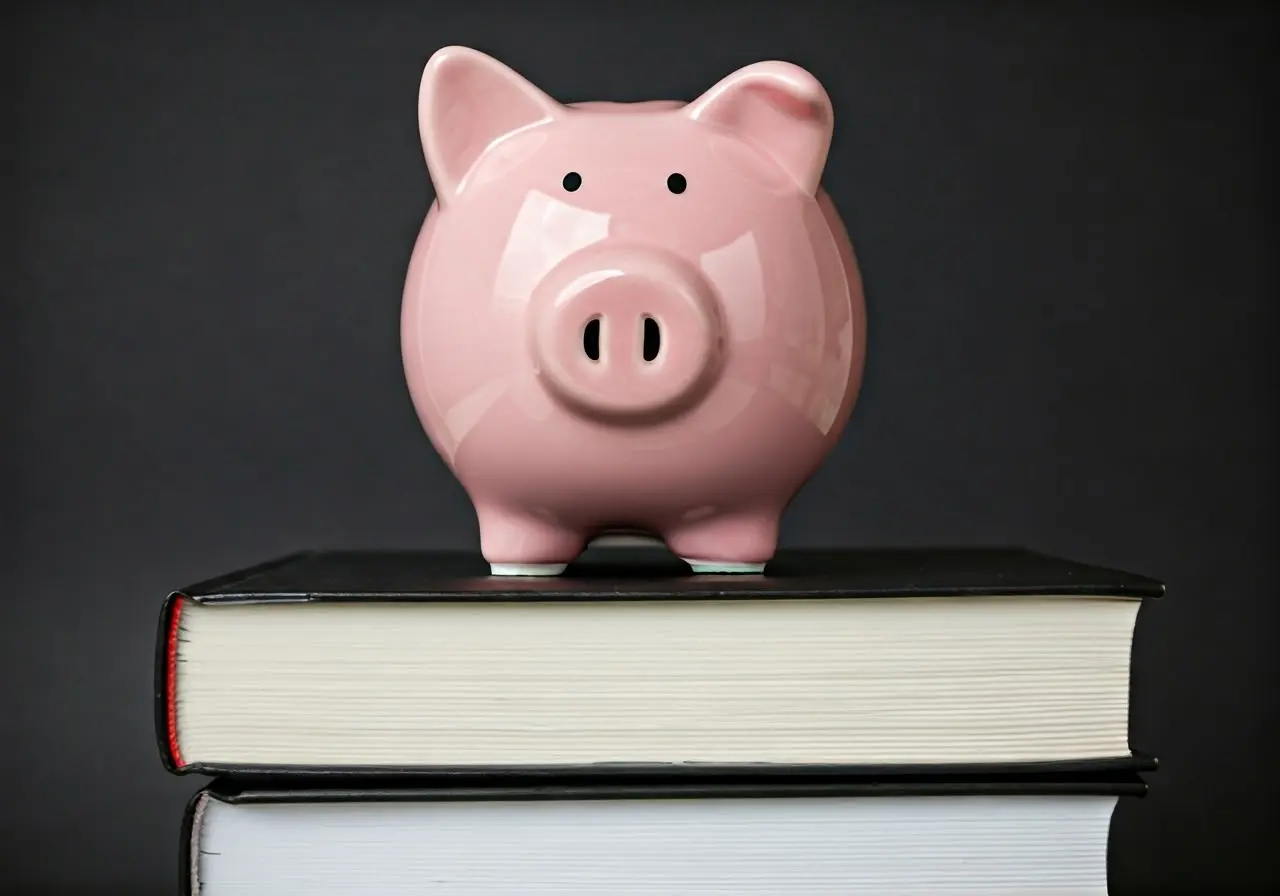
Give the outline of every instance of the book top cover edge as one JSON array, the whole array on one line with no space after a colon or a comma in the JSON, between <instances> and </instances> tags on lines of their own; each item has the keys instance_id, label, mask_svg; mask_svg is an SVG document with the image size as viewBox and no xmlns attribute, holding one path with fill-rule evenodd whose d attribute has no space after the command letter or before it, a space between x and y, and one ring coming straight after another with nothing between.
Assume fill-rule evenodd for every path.
<instances>
[{"instance_id":1,"label":"book top cover edge","mask_svg":"<svg viewBox=\"0 0 1280 896\"><path fill-rule=\"evenodd\" d=\"M630 782L511 784L428 786L413 782L371 784L362 782L339 786L297 782L241 782L224 778L215 779L202 790L211 797L230 804L366 802L427 802L533 800L600 800L757 798L930 796L951 795L1146 795L1147 783L1136 773L1086 776L1038 776L974 779L922 776L911 778L848 778L841 780L802 780L765 782L745 779L735 781L638 783Z\"/></svg>"},{"instance_id":2,"label":"book top cover edge","mask_svg":"<svg viewBox=\"0 0 1280 896\"><path fill-rule=\"evenodd\" d=\"M1164 584L1144 576L1063 559L1018 547L960 547L809 549L781 549L762 575L696 575L666 551L643 548L588 549L560 577L492 577L479 553L462 551L356 550L309 550L296 552L178 589L168 596L207 604L283 602L499 602L695 599L786 599L900 597L1047 596L1141 599L1162 597Z\"/></svg>"}]
</instances>

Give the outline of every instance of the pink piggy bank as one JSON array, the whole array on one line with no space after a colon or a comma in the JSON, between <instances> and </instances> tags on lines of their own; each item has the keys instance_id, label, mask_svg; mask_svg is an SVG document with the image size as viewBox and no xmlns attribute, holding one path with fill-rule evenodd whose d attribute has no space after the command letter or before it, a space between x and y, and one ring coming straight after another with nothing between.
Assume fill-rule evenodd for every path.
<instances>
[{"instance_id":1,"label":"pink piggy bank","mask_svg":"<svg viewBox=\"0 0 1280 896\"><path fill-rule=\"evenodd\" d=\"M503 64L476 50L453 46L437 52L426 65L419 96L420 134L435 194L409 263L402 308L402 355L409 393L428 437L468 493L478 517L482 552L494 575L557 575L598 535L622 529L652 534L697 572L760 572L775 553L780 515L835 444L849 417L861 382L865 347L865 303L852 245L832 202L819 186L832 134L832 104L820 83L805 70L780 61L753 64L727 76L691 104L671 101L560 104Z\"/></svg>"}]
</instances>

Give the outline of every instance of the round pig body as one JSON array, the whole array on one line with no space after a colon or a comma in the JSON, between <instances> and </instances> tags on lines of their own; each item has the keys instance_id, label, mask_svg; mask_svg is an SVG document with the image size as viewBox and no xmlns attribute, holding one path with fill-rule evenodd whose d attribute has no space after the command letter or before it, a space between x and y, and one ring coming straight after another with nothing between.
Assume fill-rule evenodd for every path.
<instances>
[{"instance_id":1,"label":"round pig body","mask_svg":"<svg viewBox=\"0 0 1280 896\"><path fill-rule=\"evenodd\" d=\"M699 572L759 572L775 552L780 514L833 447L849 417L861 382L865 346L864 300L853 249L835 208L819 185L832 133L831 101L813 76L792 64L768 61L736 71L693 102L560 104L501 63L475 50L453 47L438 51L427 64L418 101L421 137L436 196L412 254L402 305L402 353L410 396L429 438L470 496L478 517L482 552L495 575L558 575L595 535L620 529L650 532Z\"/></svg>"}]
</instances>

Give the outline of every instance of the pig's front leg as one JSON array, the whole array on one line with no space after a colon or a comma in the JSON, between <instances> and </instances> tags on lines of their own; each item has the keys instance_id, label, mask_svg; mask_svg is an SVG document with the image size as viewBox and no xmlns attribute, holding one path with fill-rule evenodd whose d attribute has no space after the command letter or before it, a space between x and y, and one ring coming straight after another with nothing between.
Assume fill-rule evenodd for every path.
<instances>
[{"instance_id":1,"label":"pig's front leg","mask_svg":"<svg viewBox=\"0 0 1280 896\"><path fill-rule=\"evenodd\" d=\"M562 573L568 564L582 552L585 544L585 534L524 512L495 507L477 508L482 554L491 565L491 574L497 576L553 576Z\"/></svg>"},{"instance_id":2,"label":"pig's front leg","mask_svg":"<svg viewBox=\"0 0 1280 896\"><path fill-rule=\"evenodd\" d=\"M670 550L691 566L695 573L759 573L774 555L777 543L779 514L775 511L752 512L720 516L682 525L665 533L665 539Z\"/></svg>"}]
</instances>

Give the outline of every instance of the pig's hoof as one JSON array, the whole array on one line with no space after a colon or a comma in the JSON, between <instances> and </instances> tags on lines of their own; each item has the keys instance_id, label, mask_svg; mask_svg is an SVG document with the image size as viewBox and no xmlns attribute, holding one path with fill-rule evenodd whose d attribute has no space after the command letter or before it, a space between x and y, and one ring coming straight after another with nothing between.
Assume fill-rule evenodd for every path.
<instances>
[{"instance_id":1,"label":"pig's hoof","mask_svg":"<svg viewBox=\"0 0 1280 896\"><path fill-rule=\"evenodd\" d=\"M554 576L560 575L567 567L567 563L490 563L491 575L496 576L519 576L523 577Z\"/></svg>"},{"instance_id":2,"label":"pig's hoof","mask_svg":"<svg viewBox=\"0 0 1280 896\"><path fill-rule=\"evenodd\" d=\"M756 574L763 573L766 563L750 563L727 561L717 561L680 558L690 566L695 574Z\"/></svg>"}]
</instances>

